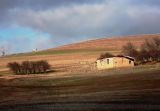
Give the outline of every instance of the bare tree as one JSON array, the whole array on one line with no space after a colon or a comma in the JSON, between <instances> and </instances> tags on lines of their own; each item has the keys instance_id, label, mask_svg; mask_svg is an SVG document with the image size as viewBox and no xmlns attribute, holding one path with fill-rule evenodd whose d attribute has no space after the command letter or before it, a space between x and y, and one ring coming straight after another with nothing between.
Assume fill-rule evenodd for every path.
<instances>
[{"instance_id":1,"label":"bare tree","mask_svg":"<svg viewBox=\"0 0 160 111\"><path fill-rule=\"evenodd\" d=\"M145 63L149 61L150 60L150 56L146 50L140 50L139 54L137 56L136 60L140 62L141 63Z\"/></svg>"},{"instance_id":2,"label":"bare tree","mask_svg":"<svg viewBox=\"0 0 160 111\"><path fill-rule=\"evenodd\" d=\"M49 69L50 71L51 66L49 65L47 61L42 60L40 61L24 61L20 64L16 62L14 62L8 63L8 66L14 73L19 74L19 73L24 74L31 74L42 73L46 73Z\"/></svg>"},{"instance_id":3,"label":"bare tree","mask_svg":"<svg viewBox=\"0 0 160 111\"><path fill-rule=\"evenodd\" d=\"M128 56L135 57L136 58L138 54L138 52L135 46L130 42L127 43L127 44L122 47L122 52L123 54Z\"/></svg>"},{"instance_id":4,"label":"bare tree","mask_svg":"<svg viewBox=\"0 0 160 111\"><path fill-rule=\"evenodd\" d=\"M51 65L46 61L42 61L43 65L43 71L45 72L51 68Z\"/></svg>"},{"instance_id":5,"label":"bare tree","mask_svg":"<svg viewBox=\"0 0 160 111\"><path fill-rule=\"evenodd\" d=\"M23 73L28 74L30 73L30 62L28 61L23 61L21 65L23 69L22 68L23 72Z\"/></svg>"},{"instance_id":6,"label":"bare tree","mask_svg":"<svg viewBox=\"0 0 160 111\"><path fill-rule=\"evenodd\" d=\"M152 39L146 39L144 43L142 44L141 49L141 53L144 53L142 51L146 50L144 51L148 52L146 54L150 57L148 58L149 57L145 58L149 60L147 61L159 61L160 59L160 38L154 38Z\"/></svg>"},{"instance_id":7,"label":"bare tree","mask_svg":"<svg viewBox=\"0 0 160 111\"><path fill-rule=\"evenodd\" d=\"M2 56L5 56L6 55L6 51L4 47L1 47L0 51Z\"/></svg>"},{"instance_id":8,"label":"bare tree","mask_svg":"<svg viewBox=\"0 0 160 111\"><path fill-rule=\"evenodd\" d=\"M21 73L21 68L20 64L16 62L11 62L13 63L8 63L8 65L7 65L13 72L17 74Z\"/></svg>"}]
</instances>

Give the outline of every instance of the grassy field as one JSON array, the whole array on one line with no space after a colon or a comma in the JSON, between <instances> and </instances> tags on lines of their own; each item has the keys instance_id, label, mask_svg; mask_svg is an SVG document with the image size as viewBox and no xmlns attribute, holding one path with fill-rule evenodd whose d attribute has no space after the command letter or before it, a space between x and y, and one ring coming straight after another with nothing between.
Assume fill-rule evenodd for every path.
<instances>
[{"instance_id":1,"label":"grassy field","mask_svg":"<svg viewBox=\"0 0 160 111\"><path fill-rule=\"evenodd\" d=\"M116 111L156 111L160 110L160 64L154 64L139 66L133 68L129 68L99 71L91 67L94 63L101 53L108 52L115 54L120 54L122 46L131 40L137 47L141 45L146 38L156 37L160 37L160 34L153 34L151 35L138 35L126 37L109 38L105 38L93 40L62 46L56 48L35 52L23 53L10 55L2 57L0 57L0 111L51 111L55 110L72 111L97 111L101 110ZM36 61L38 60L47 60L52 67L54 72L45 74L31 75L15 75L10 71L8 70L7 65L9 62Z\"/></svg>"},{"instance_id":2,"label":"grassy field","mask_svg":"<svg viewBox=\"0 0 160 111\"><path fill-rule=\"evenodd\" d=\"M100 49L96 48L98 49L74 49L60 50L47 50L35 52L24 53L14 54L12 54L5 57L10 57L25 56L29 56L44 55L49 55L64 54L68 54L81 53L85 53L100 52L106 52L104 51L114 52L113 49L109 49L99 48Z\"/></svg>"},{"instance_id":3,"label":"grassy field","mask_svg":"<svg viewBox=\"0 0 160 111\"><path fill-rule=\"evenodd\" d=\"M156 111L160 110L160 65L149 65L147 66L139 66L134 68L116 69L112 70L94 71L89 72L85 73L81 73L81 72L73 74L73 73L68 74L68 73L61 75L50 74L46 75L36 75L24 76L16 75L13 77L8 78L8 76L2 76L0 79L0 111L38 111L51 110L82 111L80 110L87 111L91 111L89 110L95 111L100 110L117 111Z\"/></svg>"}]
</instances>

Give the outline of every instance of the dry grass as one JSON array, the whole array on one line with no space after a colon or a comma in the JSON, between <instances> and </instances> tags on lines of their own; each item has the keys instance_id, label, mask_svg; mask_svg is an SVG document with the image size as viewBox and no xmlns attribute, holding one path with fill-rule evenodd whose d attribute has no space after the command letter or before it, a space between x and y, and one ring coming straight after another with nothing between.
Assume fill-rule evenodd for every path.
<instances>
[{"instance_id":1,"label":"dry grass","mask_svg":"<svg viewBox=\"0 0 160 111\"><path fill-rule=\"evenodd\" d=\"M8 56L0 58L0 71L4 71L8 70L6 67L7 63L10 62L17 61L15 62L20 62L29 60L33 61L34 60L46 60L54 67L63 67L64 64L68 66L73 65L76 63L78 63L81 61L86 61L93 62L98 58L101 53L108 52L114 54L119 54L121 51L121 47L125 44L130 41L132 41L134 45L139 46L141 45L146 38L160 37L160 34L149 34L147 35L141 35L125 36L117 37L105 38L87 41L74 44L67 45L56 48L38 52L28 53L21 54Z\"/></svg>"},{"instance_id":2,"label":"dry grass","mask_svg":"<svg viewBox=\"0 0 160 111\"><path fill-rule=\"evenodd\" d=\"M98 106L102 104L97 103L99 102L107 105L112 103L113 106L121 102L124 104L141 104L145 105L150 104L152 108L156 108L151 104L160 104L160 74L159 65L152 65L152 67L148 66L140 66L132 69L128 68L126 69L106 70L100 71L94 72L96 71L85 73L78 73L74 74L74 73L67 74L54 76L54 74L46 75L32 75L28 77L27 76L15 78L8 79L2 78L0 80L0 87L1 85L0 94L0 105L11 104L24 104L28 103L37 104L42 103L47 105L52 103L53 105L57 102L66 102L79 103L89 103L87 104L93 103ZM43 106L46 107L48 106Z\"/></svg>"},{"instance_id":3,"label":"dry grass","mask_svg":"<svg viewBox=\"0 0 160 111\"><path fill-rule=\"evenodd\" d=\"M31 103L36 105L42 102L42 106L44 104L45 109L49 103L52 107L52 104L59 102L67 102L63 104L65 105L68 101L73 103L77 102L79 107L79 103L81 103L80 108L84 107L86 102L89 105L93 103L93 107L90 109L102 108L109 104L113 104L107 107L114 107L117 102L123 103L125 105L128 103L136 105L133 103L139 104L146 105L146 110L149 103L150 107L154 107L153 104L160 105L160 74L159 65L154 65L140 66L132 68L109 70L98 71L93 68L90 68L90 64L94 65L93 64L97 57L107 50L103 50L87 51L82 50L73 53L71 52L63 52L53 53L35 54L31 55L25 54L13 56L1 57L0 60L0 106L8 104L14 104ZM100 48L102 49L107 48L110 52L115 54L120 52L120 49L122 45L129 41L133 41L138 47L145 38L156 37L160 37L160 34L154 35L143 35L131 36L126 39L122 37L118 38L113 38L93 40L81 43L69 45L50 50L54 51L55 50L65 49L76 48L83 49L84 47L90 48L90 47L99 49ZM55 71L56 72L48 74L42 75L13 75L6 67L6 63L16 61L21 62L26 60L45 60L49 61ZM79 64L84 61L89 64ZM39 111L42 110L46 110L40 107ZM21 109L18 110L23 110L23 104Z\"/></svg>"},{"instance_id":4,"label":"dry grass","mask_svg":"<svg viewBox=\"0 0 160 111\"><path fill-rule=\"evenodd\" d=\"M71 96L76 98L78 96L84 97L87 96L87 100L90 99L101 100L105 99L102 97L108 98L112 97L112 99L123 98L128 98L138 99L133 97L138 97L145 96L141 94L147 93L153 90L153 94L158 92L154 92L154 90L158 91L159 93L160 87L159 88L160 82L160 70L156 67L149 69L148 68L139 70L138 68L136 69L122 69L112 70L100 71L94 72L73 74L69 74L56 76L52 75L46 75L26 76L22 76L17 78L5 79L5 77L0 79L1 90L0 92L1 92L0 96L1 100L0 100L2 104L6 104L5 103L4 101L8 101L7 103L17 102L24 101L32 102L38 99L39 100L45 101L49 99L54 101L57 96L59 100L63 99L63 97L69 97ZM91 95L96 95L93 99ZM115 93L117 92L118 94ZM11 96L6 96L9 95Z\"/></svg>"},{"instance_id":5,"label":"dry grass","mask_svg":"<svg viewBox=\"0 0 160 111\"><path fill-rule=\"evenodd\" d=\"M101 49L116 50L121 50L122 46L126 44L127 42L131 42L138 47L143 43L145 39L150 39L155 37L159 37L160 39L160 34L146 34L142 35L136 35L124 36L110 37L106 37L99 39L84 41L77 43L66 45L51 49L49 50L57 50L72 49Z\"/></svg>"}]
</instances>

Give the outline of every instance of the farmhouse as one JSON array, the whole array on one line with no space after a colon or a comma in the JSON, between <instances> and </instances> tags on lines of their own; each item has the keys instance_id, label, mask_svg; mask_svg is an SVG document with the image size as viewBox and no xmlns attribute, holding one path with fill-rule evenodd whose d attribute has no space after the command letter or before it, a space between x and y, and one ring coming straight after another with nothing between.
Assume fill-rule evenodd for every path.
<instances>
[{"instance_id":1,"label":"farmhouse","mask_svg":"<svg viewBox=\"0 0 160 111\"><path fill-rule=\"evenodd\" d=\"M96 61L96 65L98 69L106 69L113 68L128 67L133 67L134 65L134 58L133 58L129 56L118 55L118 56L109 57L107 58L99 59Z\"/></svg>"}]
</instances>

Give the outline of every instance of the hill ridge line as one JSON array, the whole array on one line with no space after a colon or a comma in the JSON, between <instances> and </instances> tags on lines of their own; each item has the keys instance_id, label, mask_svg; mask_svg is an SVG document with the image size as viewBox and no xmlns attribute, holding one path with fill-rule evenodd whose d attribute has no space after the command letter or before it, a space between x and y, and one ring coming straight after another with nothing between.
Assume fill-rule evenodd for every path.
<instances>
[{"instance_id":1,"label":"hill ridge line","mask_svg":"<svg viewBox=\"0 0 160 111\"><path fill-rule=\"evenodd\" d=\"M63 46L58 46L53 48L47 49L50 50L58 50L73 49L85 49L92 48L93 46L93 50L94 48L104 48L108 47L103 45L106 43L107 44L115 45L114 41L115 42L120 42L124 41L125 42L121 44L125 45L123 44L127 42L125 41L130 42L134 42L132 43L136 42L134 41L141 42L141 43L138 43L138 47L142 42L143 41L148 38L160 37L160 34L158 33L156 34L143 34L127 35L113 36L109 36L105 37L92 39L88 40L81 41L68 44L62 45ZM94 46L95 43L95 47ZM136 43L135 45L137 45ZM90 44L91 46L89 46Z\"/></svg>"}]
</instances>

